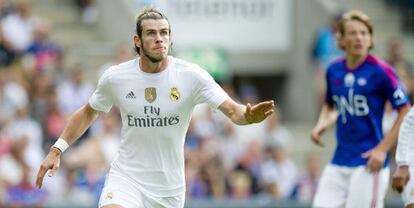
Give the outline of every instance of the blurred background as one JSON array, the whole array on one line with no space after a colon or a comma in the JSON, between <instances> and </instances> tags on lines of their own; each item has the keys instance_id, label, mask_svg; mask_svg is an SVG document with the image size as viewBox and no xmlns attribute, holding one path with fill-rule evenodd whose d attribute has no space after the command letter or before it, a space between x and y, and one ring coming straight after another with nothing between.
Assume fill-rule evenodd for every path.
<instances>
[{"instance_id":1,"label":"blurred background","mask_svg":"<svg viewBox=\"0 0 414 208\"><path fill-rule=\"evenodd\" d=\"M155 6L163 10L169 18L172 29L173 46L170 54L203 66L226 89L230 96L242 103L253 103L269 99L276 100L279 113L260 124L240 127L234 125L222 115L202 105L196 109L188 131L185 146L187 193L186 207L195 208L309 207L315 192L321 169L329 161L335 146L334 128L324 135L325 148L315 147L308 137L316 121L323 98L325 68L329 62L343 54L336 47L335 24L341 13L349 9L360 9L371 17L374 27L375 48L372 53L388 61L395 69L412 97L414 70L411 63L414 59L414 1L408 0L116 0L0 0L0 207L96 207L106 174L120 141L120 120L116 108L104 115L65 153L58 173L52 178L46 177L43 189L34 189L34 179L41 161L59 135L70 114L87 102L94 89L98 78L110 66L134 58L132 37L134 32L134 17L143 6ZM389 190L386 200L386 207L402 207L400 196ZM384 132L392 125L395 114L389 109L384 118Z\"/></svg>"}]
</instances>

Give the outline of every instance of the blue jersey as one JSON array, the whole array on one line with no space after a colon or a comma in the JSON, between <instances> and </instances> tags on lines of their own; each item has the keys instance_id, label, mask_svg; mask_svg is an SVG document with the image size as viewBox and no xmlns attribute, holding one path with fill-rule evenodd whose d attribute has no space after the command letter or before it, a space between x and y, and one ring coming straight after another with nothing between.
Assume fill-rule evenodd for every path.
<instances>
[{"instance_id":1,"label":"blue jersey","mask_svg":"<svg viewBox=\"0 0 414 208\"><path fill-rule=\"evenodd\" d=\"M346 61L343 59L335 62L329 66L326 74L327 84L326 103L337 108L339 114L336 129L337 145L332 162L334 164L353 167L366 164L367 160L361 156L365 152L373 148L383 139L382 122L385 104L388 99L391 103L393 108L397 109L406 105L409 103L408 97L392 67L381 60L369 54L366 59L361 65L354 69L349 69L346 65Z\"/></svg>"}]
</instances>

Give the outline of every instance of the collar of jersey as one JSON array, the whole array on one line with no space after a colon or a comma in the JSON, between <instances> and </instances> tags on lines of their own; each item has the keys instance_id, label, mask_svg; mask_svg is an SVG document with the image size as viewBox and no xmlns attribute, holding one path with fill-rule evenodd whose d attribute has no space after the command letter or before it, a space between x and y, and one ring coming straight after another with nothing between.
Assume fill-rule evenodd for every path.
<instances>
[{"instance_id":1,"label":"collar of jersey","mask_svg":"<svg viewBox=\"0 0 414 208\"><path fill-rule=\"evenodd\" d=\"M151 77L155 78L164 76L168 72L170 67L171 67L172 63L172 57L170 56L168 56L168 63L167 67L163 71L156 73L149 73L142 71L139 65L139 61L140 57L139 56L136 60L135 58L135 69L139 69L137 70L136 71L141 75L147 77Z\"/></svg>"}]
</instances>

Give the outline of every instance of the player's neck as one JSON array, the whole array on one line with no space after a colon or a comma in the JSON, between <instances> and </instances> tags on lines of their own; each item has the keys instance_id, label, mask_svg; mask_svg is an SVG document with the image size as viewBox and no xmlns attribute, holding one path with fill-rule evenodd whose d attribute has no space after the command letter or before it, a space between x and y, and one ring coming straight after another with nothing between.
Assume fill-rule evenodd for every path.
<instances>
[{"instance_id":1,"label":"player's neck","mask_svg":"<svg viewBox=\"0 0 414 208\"><path fill-rule=\"evenodd\" d=\"M361 65L365 60L368 55L369 54L364 54L366 55L347 55L346 58L346 64L349 69L354 69Z\"/></svg>"},{"instance_id":2,"label":"player's neck","mask_svg":"<svg viewBox=\"0 0 414 208\"><path fill-rule=\"evenodd\" d=\"M139 60L140 71L141 70L147 73L158 73L166 69L168 65L168 59L167 57L162 60L159 62L153 62L147 58L146 58L142 56L141 57Z\"/></svg>"}]
</instances>

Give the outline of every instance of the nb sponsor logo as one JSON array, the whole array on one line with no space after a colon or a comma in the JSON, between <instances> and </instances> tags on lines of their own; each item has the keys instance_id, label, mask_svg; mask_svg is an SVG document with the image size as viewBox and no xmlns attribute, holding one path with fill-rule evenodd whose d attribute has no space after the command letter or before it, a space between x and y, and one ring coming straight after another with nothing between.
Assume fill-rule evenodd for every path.
<instances>
[{"instance_id":1,"label":"nb sponsor logo","mask_svg":"<svg viewBox=\"0 0 414 208\"><path fill-rule=\"evenodd\" d=\"M348 92L348 96L340 96L334 95L332 99L336 102L338 110L341 116L341 120L343 124L347 122L347 113L352 116L364 116L368 115L369 111L369 107L368 104L367 99L364 95L354 94L354 90L350 89Z\"/></svg>"}]
</instances>

